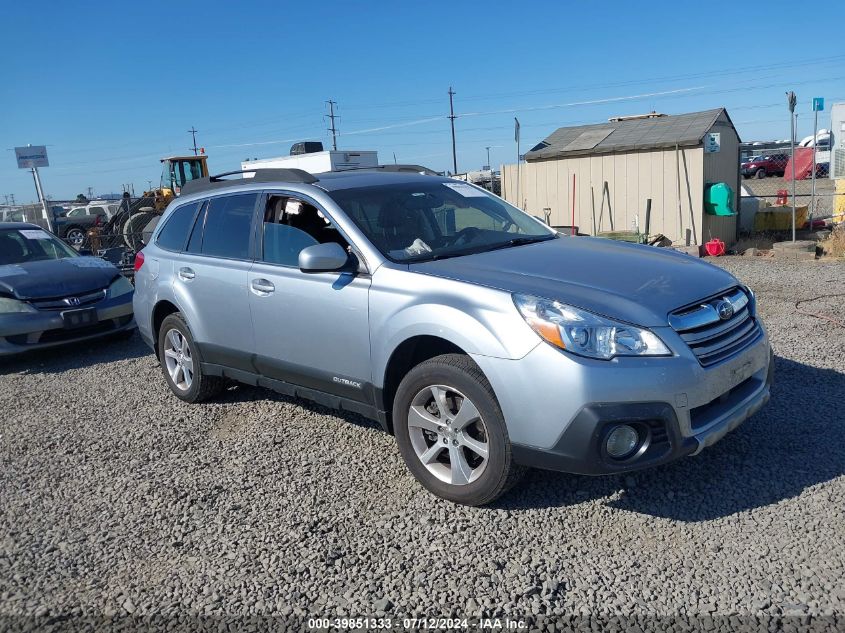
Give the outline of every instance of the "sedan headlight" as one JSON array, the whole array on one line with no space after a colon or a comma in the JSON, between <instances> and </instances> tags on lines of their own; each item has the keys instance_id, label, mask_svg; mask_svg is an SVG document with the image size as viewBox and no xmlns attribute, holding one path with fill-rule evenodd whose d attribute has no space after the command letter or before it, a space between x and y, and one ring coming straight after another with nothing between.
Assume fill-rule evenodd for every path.
<instances>
[{"instance_id":1,"label":"sedan headlight","mask_svg":"<svg viewBox=\"0 0 845 633\"><path fill-rule=\"evenodd\" d=\"M130 281L125 277L121 275L111 283L108 289L108 298L115 298L134 292L134 287Z\"/></svg>"},{"instance_id":2,"label":"sedan headlight","mask_svg":"<svg viewBox=\"0 0 845 633\"><path fill-rule=\"evenodd\" d=\"M611 320L559 302L522 294L514 294L513 298L517 308L530 327L547 342L561 349L583 356L606 360L619 356L666 356L672 354L666 345L651 331Z\"/></svg>"},{"instance_id":3,"label":"sedan headlight","mask_svg":"<svg viewBox=\"0 0 845 633\"><path fill-rule=\"evenodd\" d=\"M0 297L0 314L23 313L27 313L36 312L36 310L26 303L16 299Z\"/></svg>"}]
</instances>

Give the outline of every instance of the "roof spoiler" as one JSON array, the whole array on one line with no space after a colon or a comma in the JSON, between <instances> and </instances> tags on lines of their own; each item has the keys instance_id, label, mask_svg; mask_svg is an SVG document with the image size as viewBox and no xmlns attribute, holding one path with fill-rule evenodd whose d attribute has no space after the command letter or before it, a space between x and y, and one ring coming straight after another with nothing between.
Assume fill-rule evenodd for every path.
<instances>
[{"instance_id":1,"label":"roof spoiler","mask_svg":"<svg viewBox=\"0 0 845 633\"><path fill-rule=\"evenodd\" d=\"M197 193L202 191L220 188L231 187L259 182L289 182L311 184L319 181L314 175L300 169L289 168L267 169L250 169L226 172L190 181L184 184L180 191L182 195ZM243 177L230 179L226 177L239 175ZM244 177L244 174L254 174L250 177Z\"/></svg>"}]
</instances>

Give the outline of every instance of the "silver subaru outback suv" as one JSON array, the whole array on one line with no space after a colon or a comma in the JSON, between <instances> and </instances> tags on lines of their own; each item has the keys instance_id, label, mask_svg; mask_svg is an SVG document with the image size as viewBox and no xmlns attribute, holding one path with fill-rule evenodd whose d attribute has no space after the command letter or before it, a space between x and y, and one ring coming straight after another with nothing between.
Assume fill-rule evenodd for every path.
<instances>
[{"instance_id":1,"label":"silver subaru outback suv","mask_svg":"<svg viewBox=\"0 0 845 633\"><path fill-rule=\"evenodd\" d=\"M508 489L528 466L585 474L619 473L657 465L700 452L736 427L768 402L772 377L771 345L755 310L754 293L726 271L674 251L593 238L564 236L484 190L451 179L406 172L399 168L313 175L297 170L266 170L207 178L189 183L165 213L149 243L136 260L135 314L141 336L155 351L170 389L182 401L198 402L214 396L228 380L261 386L373 418L394 435L407 467L425 488L441 497L463 504L487 504Z\"/></svg>"}]
</instances>

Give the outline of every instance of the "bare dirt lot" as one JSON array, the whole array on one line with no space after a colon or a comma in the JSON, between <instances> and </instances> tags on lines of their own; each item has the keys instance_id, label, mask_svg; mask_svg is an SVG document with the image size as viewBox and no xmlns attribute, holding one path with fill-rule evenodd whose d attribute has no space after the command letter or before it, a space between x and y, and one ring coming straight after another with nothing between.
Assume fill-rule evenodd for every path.
<instances>
[{"instance_id":1,"label":"bare dirt lot","mask_svg":"<svg viewBox=\"0 0 845 633\"><path fill-rule=\"evenodd\" d=\"M758 629L767 618L835 630L845 626L845 330L823 320L797 314L795 300L845 291L845 264L826 262L792 262L734 257L717 262L753 287L776 354L776 380L770 405L715 446L675 464L632 475L594 478L535 471L492 508L466 508L433 498L406 471L393 440L369 421L255 388L235 387L215 402L191 407L169 395L155 360L139 339L63 349L0 364L0 630L101 630L155 625L163 629L237 630L250 618L254 626L307 628L307 617L379 616L401 630L411 616L522 617L549 631L585 616L624 615L651 629L662 615L717 627ZM806 310L843 317L841 296L804 304Z\"/></svg>"}]
</instances>

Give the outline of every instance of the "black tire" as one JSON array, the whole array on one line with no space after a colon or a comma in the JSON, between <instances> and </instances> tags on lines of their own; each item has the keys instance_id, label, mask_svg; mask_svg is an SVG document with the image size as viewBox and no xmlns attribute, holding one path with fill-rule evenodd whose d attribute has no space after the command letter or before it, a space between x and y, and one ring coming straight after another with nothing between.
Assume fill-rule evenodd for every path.
<instances>
[{"instance_id":1,"label":"black tire","mask_svg":"<svg viewBox=\"0 0 845 633\"><path fill-rule=\"evenodd\" d=\"M86 232L83 227L76 225L68 226L65 232L64 240L73 247L79 249L85 244L86 239Z\"/></svg>"},{"instance_id":2,"label":"black tire","mask_svg":"<svg viewBox=\"0 0 845 633\"><path fill-rule=\"evenodd\" d=\"M163 321L158 333L158 341L159 359L166 382L173 393L183 401L191 403L198 403L206 400L218 394L224 387L224 383L221 377L204 375L201 365L201 357L188 326L181 313L176 312L167 316ZM185 340L189 349L193 367L191 383L187 388L179 388L170 374L165 357L166 343L166 338L171 330L177 330Z\"/></svg>"},{"instance_id":3,"label":"black tire","mask_svg":"<svg viewBox=\"0 0 845 633\"><path fill-rule=\"evenodd\" d=\"M511 447L504 418L493 390L480 368L468 356L457 354L447 354L425 361L411 370L400 383L394 400L393 411L393 425L398 447L407 466L416 479L428 490L439 497L464 505L477 506L492 502L518 482L526 469L513 462ZM409 410L414 399L428 388L439 385L448 386L468 398L475 406L483 423L488 454L486 465L477 478L460 485L445 482L432 473L422 461L412 443L409 425ZM433 448L440 440L435 439L429 448Z\"/></svg>"},{"instance_id":4,"label":"black tire","mask_svg":"<svg viewBox=\"0 0 845 633\"><path fill-rule=\"evenodd\" d=\"M760 179L764 179L767 175L766 170L762 168L759 168L755 173L755 178Z\"/></svg>"}]
</instances>

